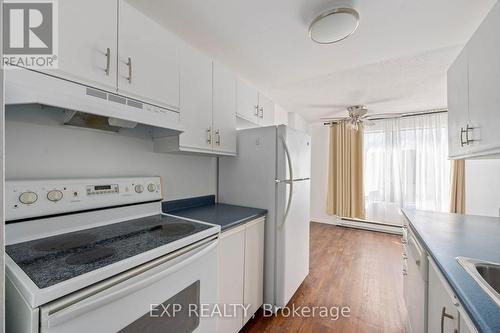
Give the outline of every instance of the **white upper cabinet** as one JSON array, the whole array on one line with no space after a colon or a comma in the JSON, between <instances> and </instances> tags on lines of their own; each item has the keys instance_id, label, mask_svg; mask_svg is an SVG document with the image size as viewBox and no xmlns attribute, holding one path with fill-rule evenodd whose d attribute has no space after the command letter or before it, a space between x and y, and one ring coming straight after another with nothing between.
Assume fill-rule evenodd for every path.
<instances>
[{"instance_id":1,"label":"white upper cabinet","mask_svg":"<svg viewBox=\"0 0 500 333\"><path fill-rule=\"evenodd\" d=\"M59 46L58 69L45 71L45 72L74 81L87 84L110 91L116 91L117 30L117 0L65 0L58 2L59 36Z\"/></svg>"},{"instance_id":2,"label":"white upper cabinet","mask_svg":"<svg viewBox=\"0 0 500 333\"><path fill-rule=\"evenodd\" d=\"M221 65L213 63L212 59L188 44L182 43L180 50L180 112L181 124L187 129L178 137L170 137L155 139L155 151L160 152L184 152L201 153L217 155L236 155L236 76Z\"/></svg>"},{"instance_id":3,"label":"white upper cabinet","mask_svg":"<svg viewBox=\"0 0 500 333\"><path fill-rule=\"evenodd\" d=\"M237 83L237 115L242 118L253 123L257 124L259 121L259 95L257 90L244 81L238 78Z\"/></svg>"},{"instance_id":4,"label":"white upper cabinet","mask_svg":"<svg viewBox=\"0 0 500 333\"><path fill-rule=\"evenodd\" d=\"M231 154L236 154L236 76L230 71L219 63L213 62L213 127L214 135L213 148L216 152Z\"/></svg>"},{"instance_id":5,"label":"white upper cabinet","mask_svg":"<svg viewBox=\"0 0 500 333\"><path fill-rule=\"evenodd\" d=\"M500 101L500 35L500 2L497 2L473 36L460 55L450 68L448 72L448 84L449 134L450 138L449 145L450 158L471 158L498 155L500 154L500 119L499 115Z\"/></svg>"},{"instance_id":6,"label":"white upper cabinet","mask_svg":"<svg viewBox=\"0 0 500 333\"><path fill-rule=\"evenodd\" d=\"M259 93L259 118L260 116L259 124L263 126L269 126L274 124L274 120L275 108L274 102L265 96L263 94Z\"/></svg>"},{"instance_id":7,"label":"white upper cabinet","mask_svg":"<svg viewBox=\"0 0 500 333\"><path fill-rule=\"evenodd\" d=\"M118 45L118 92L132 97L175 110L179 110L179 39L173 34L123 0L119 0ZM95 11L100 9L96 4ZM92 18L90 25L94 22Z\"/></svg>"},{"instance_id":8,"label":"white upper cabinet","mask_svg":"<svg viewBox=\"0 0 500 333\"><path fill-rule=\"evenodd\" d=\"M463 155L467 153L468 147L465 140L465 130L469 120L468 115L468 107L469 103L468 98L468 66L467 49L464 49L457 58L448 71L448 107L449 111L448 124L448 133L449 153L450 157Z\"/></svg>"},{"instance_id":9,"label":"white upper cabinet","mask_svg":"<svg viewBox=\"0 0 500 333\"><path fill-rule=\"evenodd\" d=\"M500 67L500 3L497 4L484 20L468 44L467 48L469 55L469 110L470 126L474 128L470 132L470 140L476 140L470 143L470 153L486 153L490 150L500 152Z\"/></svg>"},{"instance_id":10,"label":"white upper cabinet","mask_svg":"<svg viewBox=\"0 0 500 333\"><path fill-rule=\"evenodd\" d=\"M185 126L186 131L180 135L179 140L180 149L205 150L212 150L212 60L201 52L186 43L182 43L180 50L181 57L180 64L180 115L181 123Z\"/></svg>"}]
</instances>

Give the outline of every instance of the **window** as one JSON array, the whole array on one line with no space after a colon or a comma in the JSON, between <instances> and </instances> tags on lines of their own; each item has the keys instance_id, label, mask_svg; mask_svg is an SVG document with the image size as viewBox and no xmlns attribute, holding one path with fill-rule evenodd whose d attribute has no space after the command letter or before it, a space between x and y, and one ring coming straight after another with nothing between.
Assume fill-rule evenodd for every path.
<instances>
[{"instance_id":1,"label":"window","mask_svg":"<svg viewBox=\"0 0 500 333\"><path fill-rule=\"evenodd\" d=\"M402 224L400 208L411 208L438 211L447 211L449 207L450 194L450 163L448 159L447 126L447 113L439 113L381 120L375 121L373 126L365 126L364 135L364 185L366 216L367 220L378 221L391 224Z\"/></svg>"}]
</instances>

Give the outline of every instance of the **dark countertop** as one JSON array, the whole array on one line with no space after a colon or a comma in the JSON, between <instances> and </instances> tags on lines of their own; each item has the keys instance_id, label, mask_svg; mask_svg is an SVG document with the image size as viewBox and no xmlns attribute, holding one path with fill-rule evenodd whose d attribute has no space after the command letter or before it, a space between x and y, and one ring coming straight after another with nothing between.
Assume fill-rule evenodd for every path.
<instances>
[{"instance_id":1,"label":"dark countertop","mask_svg":"<svg viewBox=\"0 0 500 333\"><path fill-rule=\"evenodd\" d=\"M241 224L266 215L268 210L263 209L232 205L219 203L215 203L215 196L207 196L201 197L164 202L163 205L163 212L169 214L184 218L187 218L204 222L220 225L222 231L235 227Z\"/></svg>"},{"instance_id":2,"label":"dark countertop","mask_svg":"<svg viewBox=\"0 0 500 333\"><path fill-rule=\"evenodd\" d=\"M425 247L427 251L437 264L463 306L480 332L489 333L500 333L500 307L488 296L471 276L457 262L456 257L461 256L500 263L500 218L453 214L411 210L404 210L405 215L409 221L412 228L417 232L417 236Z\"/></svg>"}]
</instances>

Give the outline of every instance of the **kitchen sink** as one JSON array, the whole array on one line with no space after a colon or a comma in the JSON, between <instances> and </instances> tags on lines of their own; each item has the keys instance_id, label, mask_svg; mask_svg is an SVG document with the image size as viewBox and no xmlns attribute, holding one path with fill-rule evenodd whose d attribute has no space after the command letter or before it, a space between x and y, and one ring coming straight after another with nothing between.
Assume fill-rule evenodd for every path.
<instances>
[{"instance_id":1,"label":"kitchen sink","mask_svg":"<svg viewBox=\"0 0 500 333\"><path fill-rule=\"evenodd\" d=\"M500 263L496 263L475 259L463 257L457 257L458 262L465 270L481 287L500 307Z\"/></svg>"}]
</instances>

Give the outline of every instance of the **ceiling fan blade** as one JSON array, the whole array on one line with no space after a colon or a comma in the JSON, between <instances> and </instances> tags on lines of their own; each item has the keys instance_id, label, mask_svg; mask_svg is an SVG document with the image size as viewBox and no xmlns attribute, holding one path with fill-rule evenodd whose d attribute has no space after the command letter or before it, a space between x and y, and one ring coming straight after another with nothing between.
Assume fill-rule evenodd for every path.
<instances>
[{"instance_id":1,"label":"ceiling fan blade","mask_svg":"<svg viewBox=\"0 0 500 333\"><path fill-rule=\"evenodd\" d=\"M375 122L368 119L365 119L362 121L365 126L374 126L375 124Z\"/></svg>"}]
</instances>

